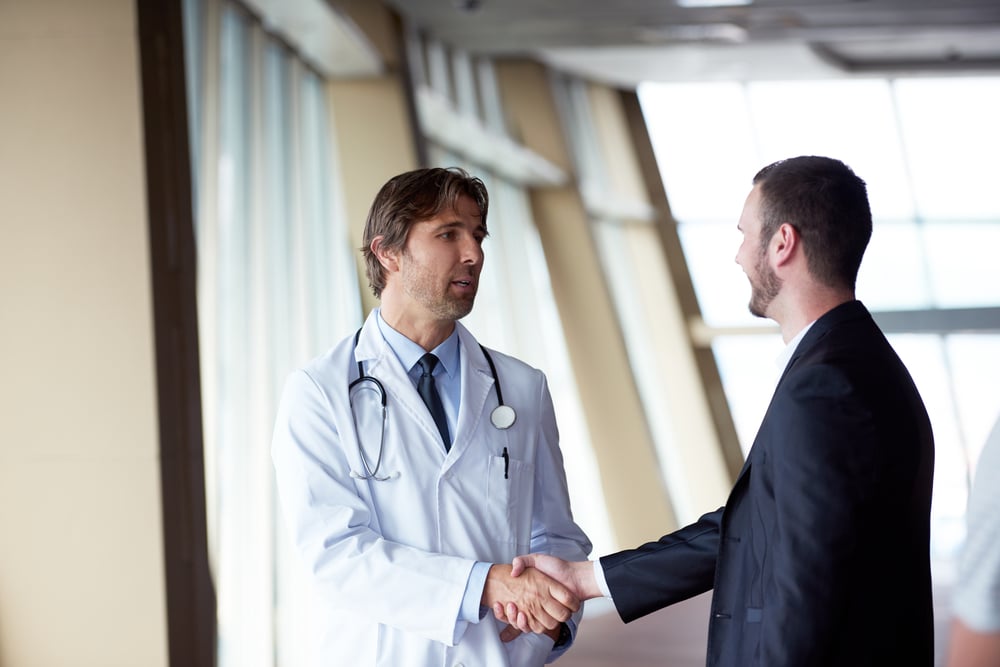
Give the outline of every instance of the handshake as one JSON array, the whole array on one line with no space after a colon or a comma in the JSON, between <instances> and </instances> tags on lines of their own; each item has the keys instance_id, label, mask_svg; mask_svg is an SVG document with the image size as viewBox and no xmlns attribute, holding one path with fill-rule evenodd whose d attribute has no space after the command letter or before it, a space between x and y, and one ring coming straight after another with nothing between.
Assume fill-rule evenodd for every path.
<instances>
[{"instance_id":1,"label":"handshake","mask_svg":"<svg viewBox=\"0 0 1000 667\"><path fill-rule=\"evenodd\" d=\"M510 625L500 634L503 641L510 641L523 632L531 632L547 634L554 639L558 638L561 624L579 609L582 601L602 596L594 575L594 564L589 561L572 562L544 554L531 554L514 558L512 565L498 564L491 566L482 595L482 605L491 608L496 618Z\"/></svg>"}]
</instances>

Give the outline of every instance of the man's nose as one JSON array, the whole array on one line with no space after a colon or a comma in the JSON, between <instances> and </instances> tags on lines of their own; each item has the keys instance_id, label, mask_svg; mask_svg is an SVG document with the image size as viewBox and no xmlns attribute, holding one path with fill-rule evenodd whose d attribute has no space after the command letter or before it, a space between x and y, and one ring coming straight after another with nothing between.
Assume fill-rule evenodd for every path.
<instances>
[{"instance_id":1,"label":"man's nose","mask_svg":"<svg viewBox=\"0 0 1000 667\"><path fill-rule=\"evenodd\" d=\"M478 264L482 263L484 256L483 249L479 242L472 238L468 238L463 244L462 253L462 262L468 264Z\"/></svg>"}]
</instances>

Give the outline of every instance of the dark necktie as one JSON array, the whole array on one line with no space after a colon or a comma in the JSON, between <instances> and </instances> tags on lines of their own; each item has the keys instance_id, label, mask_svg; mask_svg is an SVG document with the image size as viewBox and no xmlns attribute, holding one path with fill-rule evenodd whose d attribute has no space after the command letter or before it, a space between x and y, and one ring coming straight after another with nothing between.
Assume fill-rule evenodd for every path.
<instances>
[{"instance_id":1,"label":"dark necktie","mask_svg":"<svg viewBox=\"0 0 1000 667\"><path fill-rule=\"evenodd\" d=\"M446 417L433 375L433 371L439 361L435 355L427 352L418 362L422 372L417 384L417 390L423 401L428 408L441 435L446 451L450 449L449 431Z\"/></svg>"}]
</instances>

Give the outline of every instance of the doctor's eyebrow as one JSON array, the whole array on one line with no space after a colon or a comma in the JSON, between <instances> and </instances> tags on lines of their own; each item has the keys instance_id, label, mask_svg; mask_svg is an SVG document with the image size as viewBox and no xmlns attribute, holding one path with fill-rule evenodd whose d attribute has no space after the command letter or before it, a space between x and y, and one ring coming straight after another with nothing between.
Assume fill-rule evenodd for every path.
<instances>
[{"instance_id":1,"label":"doctor's eyebrow","mask_svg":"<svg viewBox=\"0 0 1000 667\"><path fill-rule=\"evenodd\" d=\"M433 233L437 234L452 229L465 229L465 223L459 220L441 223L434 228ZM472 234L480 234L484 238L489 236L489 233L485 226L480 223L472 229Z\"/></svg>"}]
</instances>

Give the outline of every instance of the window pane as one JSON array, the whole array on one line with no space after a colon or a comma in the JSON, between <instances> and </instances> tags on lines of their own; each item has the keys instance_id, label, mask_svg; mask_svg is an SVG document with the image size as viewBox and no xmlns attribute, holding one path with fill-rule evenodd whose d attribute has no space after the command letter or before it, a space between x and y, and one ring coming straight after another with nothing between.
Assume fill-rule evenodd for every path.
<instances>
[{"instance_id":1,"label":"window pane","mask_svg":"<svg viewBox=\"0 0 1000 667\"><path fill-rule=\"evenodd\" d=\"M643 84L638 92L648 123L651 139L674 217L682 221L711 218L731 220L734 227L751 184L751 178L759 166L742 85L734 83L718 84Z\"/></svg>"},{"instance_id":2,"label":"window pane","mask_svg":"<svg viewBox=\"0 0 1000 667\"><path fill-rule=\"evenodd\" d=\"M943 340L940 336L904 334L889 336L890 342L910 372L923 400L931 421L935 442L935 464L931 518L932 539L931 544L932 557L937 560L951 558L960 544L963 536L962 528L967 490L966 481L966 464L960 426L954 408L955 393L952 377L948 367Z\"/></svg>"},{"instance_id":3,"label":"window pane","mask_svg":"<svg viewBox=\"0 0 1000 667\"><path fill-rule=\"evenodd\" d=\"M859 272L857 287L857 297L871 310L899 310L924 308L931 305L931 294L928 282L923 239L920 228L912 222L878 222L874 224L873 233Z\"/></svg>"},{"instance_id":4,"label":"window pane","mask_svg":"<svg viewBox=\"0 0 1000 667\"><path fill-rule=\"evenodd\" d=\"M913 208L902 151L899 144L890 90L886 82L877 80L852 80L846 81L792 82L758 82L748 85L748 96L761 153L761 166L776 160L801 155L826 155L842 160L868 183L871 206L875 217L897 219L913 217Z\"/></svg>"},{"instance_id":5,"label":"window pane","mask_svg":"<svg viewBox=\"0 0 1000 667\"><path fill-rule=\"evenodd\" d=\"M1000 78L970 77L943 79L901 79L894 83L899 106L900 133L905 143L919 212L924 218L967 219L1000 218L1000 120Z\"/></svg>"},{"instance_id":6,"label":"window pane","mask_svg":"<svg viewBox=\"0 0 1000 667\"><path fill-rule=\"evenodd\" d=\"M747 277L735 262L735 256L742 239L734 221L718 222L700 222L680 224L678 230L684 252L704 321L710 326L729 326L764 325L769 323L750 314L748 308L750 289Z\"/></svg>"},{"instance_id":7,"label":"window pane","mask_svg":"<svg viewBox=\"0 0 1000 667\"><path fill-rule=\"evenodd\" d=\"M1000 304L1000 261L996 258L1000 247L1000 220L994 223L946 222L935 222L924 225L925 245L928 258L927 266L935 305L942 307L990 306Z\"/></svg>"},{"instance_id":8,"label":"window pane","mask_svg":"<svg viewBox=\"0 0 1000 667\"><path fill-rule=\"evenodd\" d=\"M966 454L973 468L993 424L1000 415L1000 335L976 334L954 334L946 337L946 352L955 387L955 401L966 445Z\"/></svg>"},{"instance_id":9,"label":"window pane","mask_svg":"<svg viewBox=\"0 0 1000 667\"><path fill-rule=\"evenodd\" d=\"M731 409L733 419L744 455L748 452L761 422L783 368L778 366L778 358L785 346L779 334L769 335L739 336L720 336L713 339L712 348L719 370L725 393Z\"/></svg>"}]
</instances>

